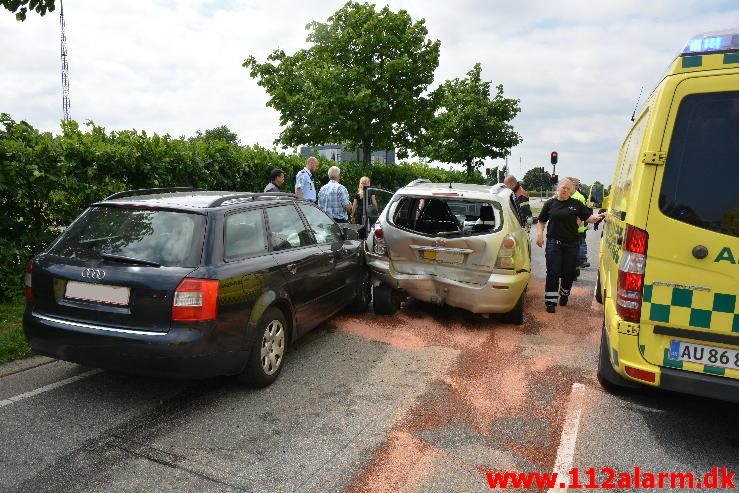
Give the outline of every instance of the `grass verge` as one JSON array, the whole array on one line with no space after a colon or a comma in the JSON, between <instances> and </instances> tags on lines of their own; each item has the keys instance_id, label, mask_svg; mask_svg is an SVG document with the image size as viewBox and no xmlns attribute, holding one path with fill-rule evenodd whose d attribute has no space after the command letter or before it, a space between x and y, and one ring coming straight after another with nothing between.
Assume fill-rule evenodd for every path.
<instances>
[{"instance_id":1,"label":"grass verge","mask_svg":"<svg viewBox=\"0 0 739 493\"><path fill-rule=\"evenodd\" d=\"M0 303L0 364L27 357L33 355L22 329L22 318L25 304L22 302Z\"/></svg>"}]
</instances>

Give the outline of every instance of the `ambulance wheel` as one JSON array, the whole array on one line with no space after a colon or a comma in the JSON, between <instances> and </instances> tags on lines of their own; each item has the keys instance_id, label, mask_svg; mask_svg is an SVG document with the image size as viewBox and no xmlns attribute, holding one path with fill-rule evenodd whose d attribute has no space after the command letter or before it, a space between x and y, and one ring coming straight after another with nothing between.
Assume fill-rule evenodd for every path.
<instances>
[{"instance_id":1,"label":"ambulance wheel","mask_svg":"<svg viewBox=\"0 0 739 493\"><path fill-rule=\"evenodd\" d=\"M598 271L594 293L594 297L595 299L598 303L603 304L602 289L600 273L600 271Z\"/></svg>"},{"instance_id":2,"label":"ambulance wheel","mask_svg":"<svg viewBox=\"0 0 739 493\"><path fill-rule=\"evenodd\" d=\"M627 380L615 371L611 363L610 356L610 349L608 343L604 324L602 329L598 363L597 378L602 387L609 392L615 394L621 394L625 393L630 389L635 389L641 387L637 383Z\"/></svg>"}]
</instances>

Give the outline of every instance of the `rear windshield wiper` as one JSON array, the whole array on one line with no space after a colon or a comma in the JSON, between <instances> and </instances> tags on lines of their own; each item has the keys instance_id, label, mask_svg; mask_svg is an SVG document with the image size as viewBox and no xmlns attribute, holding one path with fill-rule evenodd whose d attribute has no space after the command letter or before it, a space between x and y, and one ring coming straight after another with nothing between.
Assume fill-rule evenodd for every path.
<instances>
[{"instance_id":1,"label":"rear windshield wiper","mask_svg":"<svg viewBox=\"0 0 739 493\"><path fill-rule=\"evenodd\" d=\"M157 267L161 267L161 264L152 261L124 256L106 253L102 253L101 257L108 260L112 260L124 263L127 263L141 265Z\"/></svg>"},{"instance_id":2,"label":"rear windshield wiper","mask_svg":"<svg viewBox=\"0 0 739 493\"><path fill-rule=\"evenodd\" d=\"M92 238L89 239L79 240L78 243L83 244L99 242L112 239L118 238L120 236L110 236L106 237Z\"/></svg>"},{"instance_id":3,"label":"rear windshield wiper","mask_svg":"<svg viewBox=\"0 0 739 493\"><path fill-rule=\"evenodd\" d=\"M464 232L460 231L440 231L442 232L437 232L437 236L442 237L447 237L451 236L460 235Z\"/></svg>"}]
</instances>

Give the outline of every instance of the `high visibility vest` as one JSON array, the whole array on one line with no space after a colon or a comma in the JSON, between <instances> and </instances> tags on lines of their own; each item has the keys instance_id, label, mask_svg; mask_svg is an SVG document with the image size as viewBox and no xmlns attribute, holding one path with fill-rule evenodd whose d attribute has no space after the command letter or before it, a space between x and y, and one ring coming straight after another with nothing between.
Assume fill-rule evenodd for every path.
<instances>
[{"instance_id":1,"label":"high visibility vest","mask_svg":"<svg viewBox=\"0 0 739 493\"><path fill-rule=\"evenodd\" d=\"M570 196L574 199L579 201L585 205L587 205L585 197L577 190ZM582 225L578 226L578 232L581 233L587 231L587 223L583 223Z\"/></svg>"}]
</instances>

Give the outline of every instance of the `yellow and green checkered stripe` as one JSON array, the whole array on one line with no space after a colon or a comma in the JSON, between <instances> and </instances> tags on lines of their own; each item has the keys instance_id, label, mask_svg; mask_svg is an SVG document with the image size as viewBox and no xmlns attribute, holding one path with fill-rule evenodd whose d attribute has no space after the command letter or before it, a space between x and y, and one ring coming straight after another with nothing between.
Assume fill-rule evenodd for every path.
<instances>
[{"instance_id":1,"label":"yellow and green checkered stripe","mask_svg":"<svg viewBox=\"0 0 739 493\"><path fill-rule=\"evenodd\" d=\"M657 286L649 284L644 286L643 303L643 313L649 321L660 323L664 323L680 327L692 327L704 329L730 330L739 333L739 305L735 294L716 293L709 291L695 291L687 289L667 286Z\"/></svg>"},{"instance_id":2,"label":"yellow and green checkered stripe","mask_svg":"<svg viewBox=\"0 0 739 493\"><path fill-rule=\"evenodd\" d=\"M644 287L642 316L655 325L664 324L678 327L739 333L739 305L736 294L696 291L676 287L648 284ZM649 338L641 340L640 351L648 361L657 362L663 366L734 378L739 378L739 371L689 362L681 362L673 361L668 358L669 348L669 340L663 340L664 344L654 343L649 344ZM712 343L702 343L708 345Z\"/></svg>"}]
</instances>

